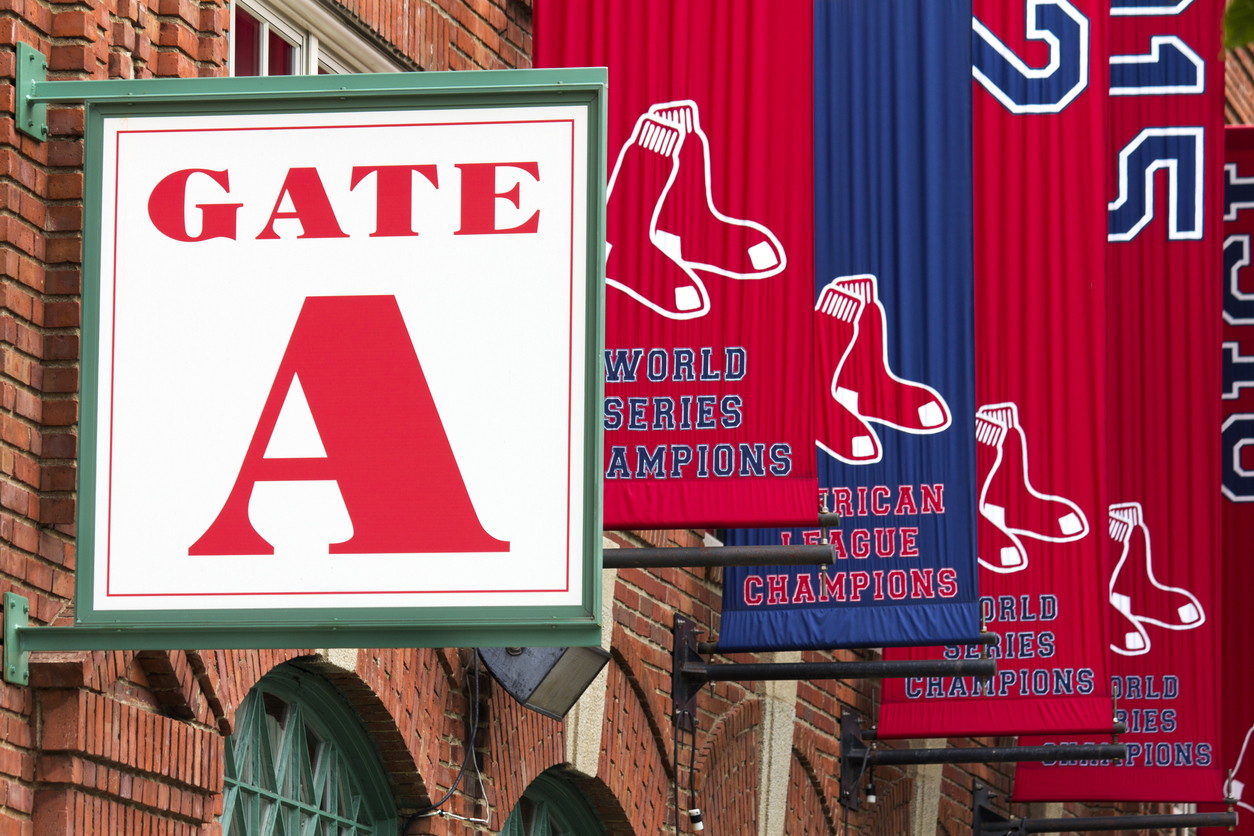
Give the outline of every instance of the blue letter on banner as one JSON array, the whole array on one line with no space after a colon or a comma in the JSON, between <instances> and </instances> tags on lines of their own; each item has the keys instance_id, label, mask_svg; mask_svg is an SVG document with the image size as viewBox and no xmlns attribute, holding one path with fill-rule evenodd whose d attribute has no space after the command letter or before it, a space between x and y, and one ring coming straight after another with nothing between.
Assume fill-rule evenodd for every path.
<instances>
[{"instance_id":1,"label":"blue letter on banner","mask_svg":"<svg viewBox=\"0 0 1254 836\"><path fill-rule=\"evenodd\" d=\"M1154 175L1160 169L1168 170L1169 202L1168 236L1170 240L1195 240L1203 238L1204 184L1203 172L1205 131L1203 127L1145 128L1119 152L1119 197L1109 204L1109 241L1120 242L1133 240L1154 217Z\"/></svg>"},{"instance_id":2,"label":"blue letter on banner","mask_svg":"<svg viewBox=\"0 0 1254 836\"><path fill-rule=\"evenodd\" d=\"M1088 84L1089 21L1066 0L1026 0L1026 39L1044 41L1050 47L1050 62L1043 68L1031 68L977 19L972 17L973 37L972 61L974 77L1000 102L1014 114L1061 112Z\"/></svg>"},{"instance_id":3,"label":"blue letter on banner","mask_svg":"<svg viewBox=\"0 0 1254 836\"><path fill-rule=\"evenodd\" d=\"M1223 253L1224 263L1223 317L1226 322L1232 325L1254 325L1254 293L1246 293L1240 290L1240 278L1242 269L1250 265L1250 234L1234 234L1225 239Z\"/></svg>"},{"instance_id":4,"label":"blue letter on banner","mask_svg":"<svg viewBox=\"0 0 1254 836\"><path fill-rule=\"evenodd\" d=\"M1110 59L1110 95L1144 95L1195 94L1205 92L1205 62L1177 36L1152 36L1150 53L1146 55L1112 55Z\"/></svg>"}]
</instances>

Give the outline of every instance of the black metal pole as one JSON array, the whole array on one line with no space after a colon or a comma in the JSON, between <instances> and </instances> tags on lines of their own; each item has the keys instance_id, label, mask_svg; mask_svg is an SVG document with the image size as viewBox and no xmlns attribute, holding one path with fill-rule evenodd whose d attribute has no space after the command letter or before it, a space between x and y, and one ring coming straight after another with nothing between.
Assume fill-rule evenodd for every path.
<instances>
[{"instance_id":1,"label":"black metal pole","mask_svg":"<svg viewBox=\"0 0 1254 836\"><path fill-rule=\"evenodd\" d=\"M828 565L836 562L833 546L828 545L748 546L607 549L603 553L603 567L607 569L652 568L690 568L724 566L787 565Z\"/></svg>"},{"instance_id":2,"label":"black metal pole","mask_svg":"<svg viewBox=\"0 0 1254 836\"><path fill-rule=\"evenodd\" d=\"M923 647L934 646L938 647L949 646L995 646L998 642L998 634L991 632L987 632L979 635L977 639L973 641L956 642L921 645L911 645L911 647ZM697 642L697 652L703 655L715 654L721 652L718 642ZM842 648L852 650L877 648L881 645L869 646L853 647Z\"/></svg>"},{"instance_id":3,"label":"black metal pole","mask_svg":"<svg viewBox=\"0 0 1254 836\"><path fill-rule=\"evenodd\" d=\"M983 823L980 828L981 834L1028 833L1066 833L1082 831L1150 830L1207 827L1234 827L1237 822L1236 812L1216 813L1145 815L1121 815L1048 819L1026 819Z\"/></svg>"},{"instance_id":4,"label":"black metal pole","mask_svg":"<svg viewBox=\"0 0 1254 836\"><path fill-rule=\"evenodd\" d=\"M818 513L815 518L798 520L792 522L791 524L782 522L775 525L775 527L787 528L792 527L806 528L813 527L822 527L826 528L839 527L841 520L840 514L831 513ZM634 529L605 529L608 531L620 531L624 532L631 531Z\"/></svg>"},{"instance_id":5,"label":"black metal pole","mask_svg":"<svg viewBox=\"0 0 1254 836\"><path fill-rule=\"evenodd\" d=\"M1122 722L1116 721L1112 723L1111 734L1116 735L1127 733L1127 725ZM877 731L874 727L862 731L862 738L867 741L878 740ZM946 738L913 738L916 739L948 739Z\"/></svg>"},{"instance_id":6,"label":"black metal pole","mask_svg":"<svg viewBox=\"0 0 1254 836\"><path fill-rule=\"evenodd\" d=\"M866 661L802 663L759 663L725 664L684 663L681 670L685 678L704 681L759 681L950 676L990 677L996 675L996 659L983 659L948 661L942 660Z\"/></svg>"},{"instance_id":7,"label":"black metal pole","mask_svg":"<svg viewBox=\"0 0 1254 836\"><path fill-rule=\"evenodd\" d=\"M1050 746L949 748L939 749L872 749L867 756L865 750L851 750L844 756L851 761L860 763L865 755L869 765L875 766L967 763L1044 762L1083 760L1121 760L1127 757L1127 744L1063 744Z\"/></svg>"}]
</instances>

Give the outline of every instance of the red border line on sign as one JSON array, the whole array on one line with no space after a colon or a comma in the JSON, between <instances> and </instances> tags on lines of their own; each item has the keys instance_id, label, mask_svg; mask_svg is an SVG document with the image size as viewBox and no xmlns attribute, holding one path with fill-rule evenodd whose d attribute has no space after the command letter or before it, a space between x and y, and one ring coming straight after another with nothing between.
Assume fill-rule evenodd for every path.
<instances>
[{"instance_id":1,"label":"red border line on sign","mask_svg":"<svg viewBox=\"0 0 1254 836\"><path fill-rule=\"evenodd\" d=\"M556 593L570 591L571 515L573 436L574 287L575 119L534 119L530 120L500 120L329 125L158 129L117 131L115 139L113 237L110 341L116 338L118 230L119 223L120 165L120 148L122 135L235 132L249 131L348 130L395 128L457 127L493 125L517 125L568 124L570 129L571 188L570 201L568 315L568 416L565 586L561 588L519 589L381 590L339 591L295 591L115 593L111 591L112 525L112 482L116 348L111 346L109 384L109 461L106 497L106 598L149 598L384 595L414 595Z\"/></svg>"}]
</instances>

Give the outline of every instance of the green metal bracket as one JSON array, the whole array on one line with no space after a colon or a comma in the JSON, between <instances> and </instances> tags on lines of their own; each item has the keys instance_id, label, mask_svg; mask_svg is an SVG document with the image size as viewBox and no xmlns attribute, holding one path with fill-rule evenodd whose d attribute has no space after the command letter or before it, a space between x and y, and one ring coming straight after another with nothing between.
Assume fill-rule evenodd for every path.
<instances>
[{"instance_id":1,"label":"green metal bracket","mask_svg":"<svg viewBox=\"0 0 1254 836\"><path fill-rule=\"evenodd\" d=\"M47 80L47 59L42 53L28 44L18 42L17 47L17 61L15 71L15 104L17 129L41 142L48 137L47 114L47 104L32 101L36 84Z\"/></svg>"},{"instance_id":2,"label":"green metal bracket","mask_svg":"<svg viewBox=\"0 0 1254 836\"><path fill-rule=\"evenodd\" d=\"M371 97L383 98L412 95L418 90L428 97L477 95L519 97L538 93L575 94L592 90L605 90L607 81L604 69L556 70L543 69L426 73L394 73L329 76L324 75L247 78L177 78L134 80L47 80L47 58L35 48L19 42L15 75L15 108L18 130L42 142L48 138L47 103L56 102L84 104L201 103L283 102L287 107L294 101L332 100L345 101Z\"/></svg>"},{"instance_id":3,"label":"green metal bracket","mask_svg":"<svg viewBox=\"0 0 1254 836\"><path fill-rule=\"evenodd\" d=\"M25 597L11 592L5 592L3 598L4 617L3 674L4 681L11 684L25 686L29 684L29 652L21 648L19 632L22 628L29 628L29 602Z\"/></svg>"}]
</instances>

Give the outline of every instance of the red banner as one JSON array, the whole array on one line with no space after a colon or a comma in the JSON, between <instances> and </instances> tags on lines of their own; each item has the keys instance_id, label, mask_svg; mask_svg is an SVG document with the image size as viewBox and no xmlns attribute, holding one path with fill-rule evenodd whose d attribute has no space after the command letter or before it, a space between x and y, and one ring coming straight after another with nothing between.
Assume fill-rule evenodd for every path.
<instances>
[{"instance_id":1,"label":"red banner","mask_svg":"<svg viewBox=\"0 0 1254 836\"><path fill-rule=\"evenodd\" d=\"M1106 464L1105 436L1106 206L1093 195L1093 184L1106 180L1105 0L1053 4L976 0L974 67L976 358L977 409L975 423L981 604L986 627L1000 635L998 676L987 684L971 678L886 680L879 724L881 737L1006 735L1053 730L1083 731L1110 730L1113 720L1105 653L1103 600L1094 590L1093 567L1100 565L1103 548ZM971 658L977 648L889 650L889 658Z\"/></svg>"},{"instance_id":2,"label":"red banner","mask_svg":"<svg viewBox=\"0 0 1254 836\"><path fill-rule=\"evenodd\" d=\"M1223 301L1223 324L1220 467L1222 484L1221 521L1223 591L1221 631L1231 656L1222 670L1220 703L1222 720L1219 762L1225 776L1232 775L1225 795L1236 800L1239 808L1238 834L1254 834L1254 686L1254 668L1240 656L1250 636L1254 636L1254 610L1245 597L1254 586L1254 564L1249 557L1254 539L1254 270L1251 247L1254 242L1254 128L1226 127L1224 258L1219 282Z\"/></svg>"},{"instance_id":3,"label":"red banner","mask_svg":"<svg viewBox=\"0 0 1254 836\"><path fill-rule=\"evenodd\" d=\"M717 0L595 3L547 0L536 9L535 50L537 67L609 66L613 95L609 118L606 339L604 524L608 529L799 524L816 518L817 484L812 420L813 204L812 43L795 35L812 31L811 0L737 2L733 11ZM763 61L763 44L782 45Z\"/></svg>"},{"instance_id":4,"label":"red banner","mask_svg":"<svg viewBox=\"0 0 1254 836\"><path fill-rule=\"evenodd\" d=\"M1099 575L1111 620L1109 664L1118 699L1118 714L1128 725L1129 758L1123 764L1023 764L1018 768L1014 800L1217 801L1222 795L1217 711L1220 656L1218 440L1221 420L1215 393L1219 386L1218 275L1221 269L1224 76L1219 35L1223 0L1152 4L1137 0L1114 0L1110 25L1109 221L1107 335L1110 464L1108 510L1093 522L1112 550ZM1098 738L1065 737L1065 742L1098 742ZM1025 745L1048 742L1024 738Z\"/></svg>"}]
</instances>

